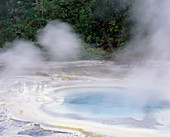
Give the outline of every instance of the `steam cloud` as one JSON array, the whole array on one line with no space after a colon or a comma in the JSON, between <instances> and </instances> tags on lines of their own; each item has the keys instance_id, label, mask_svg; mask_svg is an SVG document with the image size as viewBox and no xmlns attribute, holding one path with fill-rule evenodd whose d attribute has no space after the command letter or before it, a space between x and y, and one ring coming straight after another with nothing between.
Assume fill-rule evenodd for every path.
<instances>
[{"instance_id":1,"label":"steam cloud","mask_svg":"<svg viewBox=\"0 0 170 137\"><path fill-rule=\"evenodd\" d=\"M138 103L138 105L142 107L149 102L156 101L169 100L170 96L170 91L169 93L170 85L170 61L169 63L170 55L169 49L170 43L170 11L169 7L170 3L170 0L138 0L135 5L133 9L133 17L136 21L135 35L133 39L131 40L127 46L126 52L122 55L125 59L131 56L135 59L134 60L138 59L141 63L133 67L127 77L127 85L130 92L127 92L130 94L127 102ZM38 43L44 48L44 51L36 47L31 43L27 41L23 40L18 40L13 42L14 47L0 54L0 60L4 67L3 72L5 76L18 75L24 73L26 67L33 66L43 61L44 61L44 53L45 51L51 60L69 60L75 58L79 54L80 48L80 42L78 37L73 32L72 28L67 24L57 20L48 23L46 27L39 31L37 38ZM132 100L131 102L128 100Z\"/></svg>"},{"instance_id":2,"label":"steam cloud","mask_svg":"<svg viewBox=\"0 0 170 137\"><path fill-rule=\"evenodd\" d=\"M57 20L49 22L45 28L41 30L37 38L41 46L43 46L52 60L68 60L73 59L79 54L80 48L80 42L77 36L73 31L70 25L65 23L63 23Z\"/></svg>"},{"instance_id":3,"label":"steam cloud","mask_svg":"<svg viewBox=\"0 0 170 137\"><path fill-rule=\"evenodd\" d=\"M3 63L4 69L3 73L7 76L18 75L24 73L25 68L36 65L36 64L41 62L43 58L42 59L42 55L41 51L30 42L23 40L18 40L11 43L13 46L13 48L9 49L6 51L0 54L0 58L2 65Z\"/></svg>"},{"instance_id":4,"label":"steam cloud","mask_svg":"<svg viewBox=\"0 0 170 137\"><path fill-rule=\"evenodd\" d=\"M46 27L39 31L37 38L38 42L43 48L44 50L41 49L37 47L32 43L25 40L16 40L13 42L9 44L13 47L8 49L4 52L1 52L0 57L1 64L3 65L2 70L3 70L1 74L3 74L6 76L13 76L23 74L26 68L31 66L32 67L43 61L45 61L45 59L44 55L48 56L48 59L55 61L62 60L71 60L76 59L79 53L80 49L80 43L79 39L75 33L73 31L70 25L65 23L63 23L57 20L49 22L46 26Z\"/></svg>"},{"instance_id":5,"label":"steam cloud","mask_svg":"<svg viewBox=\"0 0 170 137\"><path fill-rule=\"evenodd\" d=\"M132 55L136 61L137 57L142 63L132 68L132 69L128 76L128 85L131 91L134 91L134 95L142 100L160 99L168 97L169 99L169 89L170 89L168 81L170 77L170 63L168 62L170 58L169 45L170 41L169 37L170 31L170 12L169 8L170 2L169 0L140 0L136 2L135 7L134 5L132 17L136 19L135 37L131 40L127 46L126 52L122 55L125 59ZM80 49L80 43L79 39L72 30L71 26L65 23L56 20L48 23L45 28L39 31L37 38L38 42L44 49L44 50L48 55L50 59L55 60L69 60L76 57L79 53ZM32 43L22 40L13 42L14 47L8 50L0 55L0 59L5 66L4 73L9 74L19 74L23 72L25 67L34 65L38 62L45 60L42 55L43 51L35 47Z\"/></svg>"},{"instance_id":6,"label":"steam cloud","mask_svg":"<svg viewBox=\"0 0 170 137\"><path fill-rule=\"evenodd\" d=\"M169 99L170 93L169 91L170 87L169 83L170 77L170 61L169 63L170 55L170 49L169 51L170 43L170 37L169 39L170 33L170 8L169 10L170 0L141 0L137 1L134 7L132 16L135 18L136 22L135 34L134 38L130 41L124 54L124 58L132 57L136 60L140 61L139 65L134 66L130 72L129 75L128 85L131 87L130 90L134 91L134 95L140 100L144 103L144 101L160 100Z\"/></svg>"},{"instance_id":7,"label":"steam cloud","mask_svg":"<svg viewBox=\"0 0 170 137\"><path fill-rule=\"evenodd\" d=\"M135 33L133 39L129 42L126 56L133 56L139 58L143 61L150 59L155 60L161 60L159 61L165 60L169 60L170 58L169 48L170 38L169 40L170 28L169 26L170 22L170 12L169 7L170 1L168 0L161 0L163 1L155 0L138 0L133 8L132 15L136 22Z\"/></svg>"}]
</instances>

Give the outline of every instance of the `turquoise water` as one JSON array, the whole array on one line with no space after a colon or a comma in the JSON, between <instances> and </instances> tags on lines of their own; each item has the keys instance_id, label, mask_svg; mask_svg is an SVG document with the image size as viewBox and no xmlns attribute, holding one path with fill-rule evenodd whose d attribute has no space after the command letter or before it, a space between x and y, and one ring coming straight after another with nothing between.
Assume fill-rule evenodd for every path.
<instances>
[{"instance_id":1,"label":"turquoise water","mask_svg":"<svg viewBox=\"0 0 170 137\"><path fill-rule=\"evenodd\" d=\"M45 112L53 116L58 117L62 117L70 119L79 120L85 120L108 124L119 124L138 127L147 128L154 128L157 126L163 125L162 122L160 124L157 120L157 115L161 115L161 113L166 111L170 109L170 105L169 101L152 99L147 100L143 100L143 97L137 96L133 96L127 88L115 87L99 87L77 87L65 88L53 91L50 95L53 101L42 105L41 109Z\"/></svg>"},{"instance_id":2,"label":"turquoise water","mask_svg":"<svg viewBox=\"0 0 170 137\"><path fill-rule=\"evenodd\" d=\"M133 116L144 115L148 113L153 113L162 109L165 109L169 107L169 103L164 101L159 101L153 100L149 101L143 101L139 98L133 97L127 92L125 88L117 88L99 87L94 88L96 87L91 88L89 87L87 88L74 88L70 89L71 93L65 96L65 100L62 106L63 107L67 108L73 112L85 115L92 116Z\"/></svg>"}]
</instances>

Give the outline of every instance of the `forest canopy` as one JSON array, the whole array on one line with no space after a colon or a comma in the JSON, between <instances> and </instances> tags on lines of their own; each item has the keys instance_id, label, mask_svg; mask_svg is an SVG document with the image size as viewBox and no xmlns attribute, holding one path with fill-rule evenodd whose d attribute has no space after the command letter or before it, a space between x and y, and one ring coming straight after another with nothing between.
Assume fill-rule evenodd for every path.
<instances>
[{"instance_id":1,"label":"forest canopy","mask_svg":"<svg viewBox=\"0 0 170 137\"><path fill-rule=\"evenodd\" d=\"M72 25L72 26L75 31L80 37L82 40L84 53L83 51L82 56L83 57L93 56L95 58L110 57L111 54L115 53L122 48L130 38L131 30L133 23L129 16L129 12L135 0L1 0L0 3L0 48L4 47L5 43L10 42L16 39L23 38L27 40L30 40L36 43L36 35L38 30L45 26L48 22L52 20L59 19ZM98 57L99 51L102 57Z\"/></svg>"}]
</instances>

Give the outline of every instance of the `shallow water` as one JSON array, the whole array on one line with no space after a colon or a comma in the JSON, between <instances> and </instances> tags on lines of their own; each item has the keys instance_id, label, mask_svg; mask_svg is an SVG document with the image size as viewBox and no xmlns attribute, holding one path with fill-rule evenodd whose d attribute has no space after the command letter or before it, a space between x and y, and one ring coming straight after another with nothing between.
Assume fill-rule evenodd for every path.
<instances>
[{"instance_id":1,"label":"shallow water","mask_svg":"<svg viewBox=\"0 0 170 137\"><path fill-rule=\"evenodd\" d=\"M125 116L123 117L131 116L135 117L148 114L152 114L156 111L159 111L165 109L169 109L170 105L169 102L161 101L154 101L146 102L142 107L137 100L129 95L128 90L125 88L97 86L99 87L83 87L71 88L60 90L55 93L53 93L53 97L56 96L63 98L63 101L61 105L54 104L49 106L49 104L45 106L49 111L55 111L56 107L56 110L60 110L64 108L68 110L68 114L70 109L72 110L74 114L77 114L96 117L97 116L102 116L100 117L109 116ZM57 92L62 92L62 94L64 93L67 95L61 95Z\"/></svg>"},{"instance_id":2,"label":"shallow water","mask_svg":"<svg viewBox=\"0 0 170 137\"><path fill-rule=\"evenodd\" d=\"M128 129L129 134L134 133L139 136L146 132L142 130L136 133L140 129L145 129L152 133L147 136L158 135L157 132L169 134L168 133L170 122L166 119L169 119L169 109L170 105L168 100L152 100L145 102L141 102L141 96L133 96L133 95L128 88L125 82L127 72L129 71L127 66L123 65L117 65L116 63L107 61L78 61L76 62L51 62L28 68L26 68L24 73L18 76L1 77L0 84L0 103L1 107L0 114L4 117L1 117L0 128L3 132L1 132L1 136L23 135L38 136L63 136L74 136L75 133L78 136L82 136L86 135L87 131L99 135L120 136ZM122 127L120 134L113 130L118 127ZM36 123L40 127L37 133L30 134L37 129ZM20 126L14 133L14 124ZM77 131L77 127L85 130L85 132L81 131ZM27 126L25 126L24 121L28 122ZM99 129L94 128L99 125ZM12 131L9 133L4 131L8 131L8 130ZM86 121L89 126L86 126ZM19 120L16 123L15 120ZM10 122L11 124L6 124Z\"/></svg>"},{"instance_id":3,"label":"shallow water","mask_svg":"<svg viewBox=\"0 0 170 137\"><path fill-rule=\"evenodd\" d=\"M128 95L125 88L115 88L99 87L95 87L97 88L88 89L88 88L85 90L89 90L89 92L79 93L74 93L71 95L65 98L64 105L65 105L70 108L73 108L75 111L78 110L83 113L88 113L91 115L100 115L117 116L121 116L134 115L132 116L138 115L151 113L157 110L166 109L168 109L170 107L169 102L147 102L144 106L140 106L137 101L132 100L132 98L128 96ZM94 91L91 91L92 90L96 91L94 93L90 93ZM77 90L82 90L81 88ZM83 109L79 109L82 107L83 107Z\"/></svg>"}]
</instances>

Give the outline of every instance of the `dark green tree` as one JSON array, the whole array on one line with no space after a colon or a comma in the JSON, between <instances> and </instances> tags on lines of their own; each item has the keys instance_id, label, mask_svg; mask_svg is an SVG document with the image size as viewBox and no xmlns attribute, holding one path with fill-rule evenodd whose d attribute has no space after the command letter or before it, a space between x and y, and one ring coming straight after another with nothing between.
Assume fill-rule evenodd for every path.
<instances>
[{"instance_id":1,"label":"dark green tree","mask_svg":"<svg viewBox=\"0 0 170 137\"><path fill-rule=\"evenodd\" d=\"M47 22L52 20L59 19L72 25L75 31L79 34L83 41L88 44L83 44L86 50L89 51L95 51L99 52L98 48L99 49L103 49L109 53L114 53L122 47L126 42L129 38L130 34L131 21L130 21L128 12L132 5L134 0L1 0L0 3L0 46L2 47L6 41L12 41L17 38L24 38L35 42L36 41L35 37L38 30L39 29L46 25ZM87 50L89 48L93 48L94 49Z\"/></svg>"}]
</instances>

